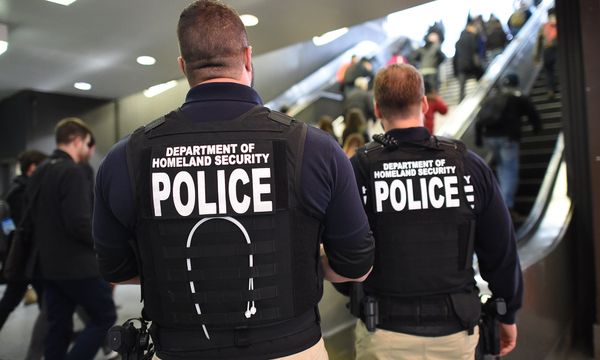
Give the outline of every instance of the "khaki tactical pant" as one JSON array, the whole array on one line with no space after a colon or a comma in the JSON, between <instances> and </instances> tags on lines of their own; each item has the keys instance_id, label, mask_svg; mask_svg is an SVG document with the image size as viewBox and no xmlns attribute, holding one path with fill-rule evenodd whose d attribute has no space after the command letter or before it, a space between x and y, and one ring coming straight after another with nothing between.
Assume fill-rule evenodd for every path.
<instances>
[{"instance_id":1,"label":"khaki tactical pant","mask_svg":"<svg viewBox=\"0 0 600 360\"><path fill-rule=\"evenodd\" d=\"M356 360L461 360L473 360L475 356L475 351L479 338L479 328L475 327L473 335L469 335L467 331L462 331L451 335L436 337L428 337L418 336L378 329L374 332L369 332L362 321L358 320L355 329L355 342Z\"/></svg>"}]
</instances>

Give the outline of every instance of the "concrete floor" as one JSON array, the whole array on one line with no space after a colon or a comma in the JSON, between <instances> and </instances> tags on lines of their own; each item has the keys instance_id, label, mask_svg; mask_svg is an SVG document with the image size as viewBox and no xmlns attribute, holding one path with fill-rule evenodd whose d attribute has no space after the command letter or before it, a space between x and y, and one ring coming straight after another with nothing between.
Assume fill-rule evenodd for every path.
<instances>
[{"instance_id":1,"label":"concrete floor","mask_svg":"<svg viewBox=\"0 0 600 360\"><path fill-rule=\"evenodd\" d=\"M25 306L22 302L9 317L3 328L0 332L0 360L13 360L24 359L29 344L32 328L39 311L36 304ZM140 316L141 306L139 302L139 287L132 285L120 285L115 288L114 296L116 304L118 308L118 318L117 323L120 324L130 318ZM74 319L74 326L75 330L83 328L81 321L75 316ZM102 351L99 352L95 360L101 360L106 359ZM0 297L4 292L5 286L0 284Z\"/></svg>"}]
</instances>

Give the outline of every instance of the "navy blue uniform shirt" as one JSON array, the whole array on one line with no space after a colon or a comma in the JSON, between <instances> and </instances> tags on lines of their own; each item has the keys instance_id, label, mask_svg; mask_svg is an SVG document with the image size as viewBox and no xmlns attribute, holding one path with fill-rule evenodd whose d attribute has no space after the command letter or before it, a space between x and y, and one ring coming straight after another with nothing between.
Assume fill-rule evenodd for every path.
<instances>
[{"instance_id":1,"label":"navy blue uniform shirt","mask_svg":"<svg viewBox=\"0 0 600 360\"><path fill-rule=\"evenodd\" d=\"M523 292L522 275L516 247L516 235L506 206L503 200L496 180L492 171L482 158L469 150L464 162L465 176L471 176L471 182L474 188L474 212L476 216L476 229L475 252L478 258L480 272L484 280L488 282L494 297L501 297L505 299L507 306L507 314L500 318L502 322L509 324L515 322L516 311L521 307ZM402 129L393 129L386 133L390 136L401 141L424 141L431 136L428 130L423 127ZM364 179L358 170L358 159L355 155L351 160L356 173L358 189L367 184L368 179Z\"/></svg>"},{"instance_id":2,"label":"navy blue uniform shirt","mask_svg":"<svg viewBox=\"0 0 600 360\"><path fill-rule=\"evenodd\" d=\"M323 227L322 238L332 269L342 276L356 278L365 274L370 268L374 258L372 237L369 233L369 225L360 200L352 168L341 148L328 134L318 129L309 127L306 139L302 167L301 190L310 213L322 221ZM138 275L137 265L129 241L133 238L136 212L132 199L125 149L128 137L113 146L100 167L97 175L93 225L93 234L101 272L106 279L113 282L125 281ZM234 83L208 83L191 88L181 109L187 117L196 121L225 121L236 118L263 101L252 88Z\"/></svg>"}]
</instances>

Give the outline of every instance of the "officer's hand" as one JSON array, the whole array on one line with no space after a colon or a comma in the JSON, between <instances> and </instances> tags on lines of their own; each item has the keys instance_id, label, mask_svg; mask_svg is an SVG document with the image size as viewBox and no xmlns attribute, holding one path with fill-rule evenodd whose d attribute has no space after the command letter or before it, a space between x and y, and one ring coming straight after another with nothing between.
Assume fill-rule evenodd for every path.
<instances>
[{"instance_id":1,"label":"officer's hand","mask_svg":"<svg viewBox=\"0 0 600 360\"><path fill-rule=\"evenodd\" d=\"M508 324L500 323L500 356L504 356L511 352L516 346L517 336L517 329L516 324Z\"/></svg>"}]
</instances>

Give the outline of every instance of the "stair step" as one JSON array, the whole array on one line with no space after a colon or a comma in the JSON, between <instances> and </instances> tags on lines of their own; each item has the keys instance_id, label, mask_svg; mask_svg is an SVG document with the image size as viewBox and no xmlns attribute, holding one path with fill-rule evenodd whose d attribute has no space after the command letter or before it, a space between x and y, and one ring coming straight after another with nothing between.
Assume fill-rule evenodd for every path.
<instances>
[{"instance_id":1,"label":"stair step","mask_svg":"<svg viewBox=\"0 0 600 360\"><path fill-rule=\"evenodd\" d=\"M562 108L562 104L559 102L548 102L550 103L539 104L535 104L536 109L539 111L553 109L553 110Z\"/></svg>"},{"instance_id":2,"label":"stair step","mask_svg":"<svg viewBox=\"0 0 600 360\"><path fill-rule=\"evenodd\" d=\"M556 141L556 136L550 135L543 135L537 136L533 135L535 136L531 136L523 137L521 139L521 143L531 143L548 142L552 142Z\"/></svg>"}]
</instances>

